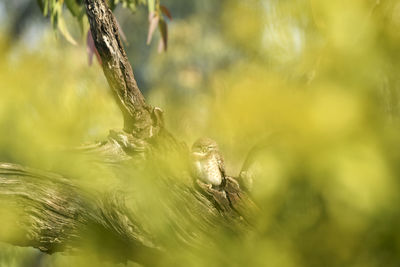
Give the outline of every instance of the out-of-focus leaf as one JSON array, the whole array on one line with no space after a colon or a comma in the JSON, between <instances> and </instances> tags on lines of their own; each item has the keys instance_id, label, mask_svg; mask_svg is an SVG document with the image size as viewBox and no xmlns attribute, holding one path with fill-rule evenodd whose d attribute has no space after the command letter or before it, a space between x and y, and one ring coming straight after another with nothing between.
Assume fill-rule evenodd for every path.
<instances>
[{"instance_id":1,"label":"out-of-focus leaf","mask_svg":"<svg viewBox=\"0 0 400 267\"><path fill-rule=\"evenodd\" d=\"M155 0L148 0L148 8L149 14L153 14L155 11Z\"/></svg>"},{"instance_id":2,"label":"out-of-focus leaf","mask_svg":"<svg viewBox=\"0 0 400 267\"><path fill-rule=\"evenodd\" d=\"M165 21L163 20L159 20L159 24L158 22L160 32L161 34L161 38L159 46L159 52L163 51L162 50L166 51L167 49L168 34L167 25Z\"/></svg>"},{"instance_id":3,"label":"out-of-focus leaf","mask_svg":"<svg viewBox=\"0 0 400 267\"><path fill-rule=\"evenodd\" d=\"M149 13L149 28L147 38L147 45L149 45L151 43L152 37L158 24L159 24L159 18L158 14L154 13Z\"/></svg>"},{"instance_id":4,"label":"out-of-focus leaf","mask_svg":"<svg viewBox=\"0 0 400 267\"><path fill-rule=\"evenodd\" d=\"M111 10L114 10L116 5L115 1L113 0L108 0L107 2L109 7L110 7Z\"/></svg>"},{"instance_id":5,"label":"out-of-focus leaf","mask_svg":"<svg viewBox=\"0 0 400 267\"><path fill-rule=\"evenodd\" d=\"M75 1L77 0L65 0L65 3L68 9L74 17L79 17L82 11L82 7Z\"/></svg>"},{"instance_id":6,"label":"out-of-focus leaf","mask_svg":"<svg viewBox=\"0 0 400 267\"><path fill-rule=\"evenodd\" d=\"M43 0L37 0L37 3L42 13L44 13L44 6L45 8Z\"/></svg>"},{"instance_id":7,"label":"out-of-focus leaf","mask_svg":"<svg viewBox=\"0 0 400 267\"><path fill-rule=\"evenodd\" d=\"M111 9L114 10L115 8L119 3L122 4L123 8L126 8L132 11L132 12L136 12L138 5L144 5L146 4L146 0L107 0L108 4ZM154 9L155 11L155 8Z\"/></svg>"},{"instance_id":8,"label":"out-of-focus leaf","mask_svg":"<svg viewBox=\"0 0 400 267\"><path fill-rule=\"evenodd\" d=\"M77 45L77 43L73 37L71 35L68 30L64 20L62 16L61 15L58 19L58 23L57 26L59 30L66 40L73 45Z\"/></svg>"},{"instance_id":9,"label":"out-of-focus leaf","mask_svg":"<svg viewBox=\"0 0 400 267\"><path fill-rule=\"evenodd\" d=\"M102 62L102 61L100 56L95 46L94 42L90 29L89 30L87 34L87 44L88 62L89 66L91 66L93 61L93 55L95 54L98 61L101 66Z\"/></svg>"},{"instance_id":10,"label":"out-of-focus leaf","mask_svg":"<svg viewBox=\"0 0 400 267\"><path fill-rule=\"evenodd\" d=\"M121 38L125 44L128 44L127 38L119 23L117 19L116 18L116 22L118 29L119 34Z\"/></svg>"},{"instance_id":11,"label":"out-of-focus leaf","mask_svg":"<svg viewBox=\"0 0 400 267\"><path fill-rule=\"evenodd\" d=\"M62 11L62 7L63 3L55 0L51 0L50 3L49 7L50 15L50 19L53 26L53 29L57 29L57 28L59 17L61 17Z\"/></svg>"},{"instance_id":12,"label":"out-of-focus leaf","mask_svg":"<svg viewBox=\"0 0 400 267\"><path fill-rule=\"evenodd\" d=\"M129 3L128 7L132 12L136 12L137 8L137 4L134 2L130 2L132 3Z\"/></svg>"},{"instance_id":13,"label":"out-of-focus leaf","mask_svg":"<svg viewBox=\"0 0 400 267\"><path fill-rule=\"evenodd\" d=\"M50 0L44 0L43 7L43 12L44 16L47 16L48 15L49 1Z\"/></svg>"},{"instance_id":14,"label":"out-of-focus leaf","mask_svg":"<svg viewBox=\"0 0 400 267\"><path fill-rule=\"evenodd\" d=\"M78 21L80 31L82 36L84 36L84 35L87 31L88 24L87 20L84 19L85 17L83 12L77 19Z\"/></svg>"},{"instance_id":15,"label":"out-of-focus leaf","mask_svg":"<svg viewBox=\"0 0 400 267\"><path fill-rule=\"evenodd\" d=\"M160 5L160 7L162 14L163 14L171 20L172 20L172 17L170 12L166 6L162 5Z\"/></svg>"}]
</instances>

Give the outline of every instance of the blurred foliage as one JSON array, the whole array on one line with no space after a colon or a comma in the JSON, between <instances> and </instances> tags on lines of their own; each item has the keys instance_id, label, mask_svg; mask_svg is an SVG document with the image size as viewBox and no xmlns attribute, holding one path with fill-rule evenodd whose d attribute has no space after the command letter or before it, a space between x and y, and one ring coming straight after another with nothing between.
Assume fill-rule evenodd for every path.
<instances>
[{"instance_id":1,"label":"blurred foliage","mask_svg":"<svg viewBox=\"0 0 400 267\"><path fill-rule=\"evenodd\" d=\"M400 111L399 47L400 43L400 2L395 0L380 1L264 0L195 1L171 0L166 2L174 18L171 22L169 52L158 55L156 47L145 48L147 27L136 27L147 23L147 15L139 12L133 16L118 7L115 12L130 44L127 49L140 85L152 105L160 106L165 110L167 126L175 135L189 143L199 136L210 136L217 140L225 156L228 174L237 176L245 159L252 148L250 169L256 174L252 196L262 211L255 223L255 231L240 241L223 231L216 231L217 248L204 249L195 255L178 251L175 262L165 265L212 266L398 266L400 252L399 209L398 205L400 145L399 119ZM107 90L107 85L98 66L87 67L83 46L71 47L45 36L36 50L30 50L22 43L0 55L0 161L16 162L45 169L56 169L54 150L105 137L109 128L119 128L122 123L119 112ZM15 258L29 258L35 251L11 248L5 245L0 250L1 266L25 266ZM46 258L44 266L86 266L85 259L57 255ZM143 217L157 217L163 212L156 208L158 200L151 199L151 187L146 186L141 198L149 198L147 203L152 208L142 208ZM164 220L154 221L154 227L167 241L171 234L164 227ZM5 46L8 38L3 33L0 46Z\"/></svg>"},{"instance_id":2,"label":"blurred foliage","mask_svg":"<svg viewBox=\"0 0 400 267\"><path fill-rule=\"evenodd\" d=\"M82 35L86 35L89 27L86 16L84 2L81 0L37 0L37 3L43 15L50 18L53 28L62 34L66 40L72 44L76 45L76 42L70 33L66 25L64 18L64 5L71 15L78 21ZM123 8L130 10L131 12L135 12L140 5L147 6L150 24L148 32L148 39L147 43L150 43L153 34L155 29L158 28L162 38L160 42L160 49L167 50L167 25L165 19L165 17L172 19L169 11L166 6L160 4L160 0L106 0L109 6L113 11L120 3ZM121 38L125 39L125 35L120 29Z\"/></svg>"},{"instance_id":3,"label":"blurred foliage","mask_svg":"<svg viewBox=\"0 0 400 267\"><path fill-rule=\"evenodd\" d=\"M25 51L23 45L15 49L12 53L1 55L0 72L1 95L0 104L0 121L2 137L0 142L2 161L21 161L25 163L43 162L43 157L37 157L36 150L46 150L63 149L79 145L83 140L102 139L107 135L107 129L119 127L121 121L118 115L118 108L114 103L108 90L106 81L101 74L101 68L97 66L92 68L88 67L84 48L76 49L63 45L58 45L54 39L42 40L41 51L32 52ZM64 52L69 56L63 56Z\"/></svg>"}]
</instances>

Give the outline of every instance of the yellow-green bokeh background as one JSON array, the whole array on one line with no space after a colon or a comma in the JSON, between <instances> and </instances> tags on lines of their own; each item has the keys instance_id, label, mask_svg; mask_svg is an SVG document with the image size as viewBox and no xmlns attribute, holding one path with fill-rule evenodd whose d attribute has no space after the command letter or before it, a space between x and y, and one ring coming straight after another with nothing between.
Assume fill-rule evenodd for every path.
<instances>
[{"instance_id":1,"label":"yellow-green bokeh background","mask_svg":"<svg viewBox=\"0 0 400 267\"><path fill-rule=\"evenodd\" d=\"M127 49L135 71L149 103L164 109L167 128L175 135L189 144L200 136L209 136L217 140L225 157L228 174L237 176L248 153L253 146L262 144L255 158L260 163L252 194L261 211L255 223L255 231L239 242L227 234L216 235L218 248L208 251L203 257L183 254L176 258L190 266L382 266L398 266L400 259L399 203L400 147L399 117L400 113L400 1L392 0L383 1L363 0L349 1L293 0L205 1L199 4L175 0L170 3L171 12L178 17L170 23L169 48L167 54L158 54L156 44L146 48L134 44L144 44L147 24L134 24L121 9L116 12L131 43ZM57 41L49 26L33 49L28 42L11 42L5 27L0 34L0 161L14 162L41 169L57 171L66 170L58 151L87 142L104 139L111 128L121 128L122 120L98 63L88 66L85 46L76 33L79 46L69 45L60 37ZM0 266L24 266L35 253L32 249L14 248L3 243L0 248ZM46 258L43 266L87 266L99 264L92 259L56 255ZM146 16L143 9L133 16ZM71 19L70 29L76 26Z\"/></svg>"}]
</instances>

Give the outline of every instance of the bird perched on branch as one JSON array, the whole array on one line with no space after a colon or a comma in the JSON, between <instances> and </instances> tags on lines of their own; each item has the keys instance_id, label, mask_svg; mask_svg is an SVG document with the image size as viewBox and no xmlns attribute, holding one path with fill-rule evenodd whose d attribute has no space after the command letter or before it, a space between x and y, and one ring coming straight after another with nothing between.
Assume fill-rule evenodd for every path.
<instances>
[{"instance_id":1,"label":"bird perched on branch","mask_svg":"<svg viewBox=\"0 0 400 267\"><path fill-rule=\"evenodd\" d=\"M225 184L225 171L224 162L219 150L217 143L213 140L209 138L199 138L193 145L191 151L193 170L195 177L204 183L209 185L214 188L219 188Z\"/></svg>"}]
</instances>

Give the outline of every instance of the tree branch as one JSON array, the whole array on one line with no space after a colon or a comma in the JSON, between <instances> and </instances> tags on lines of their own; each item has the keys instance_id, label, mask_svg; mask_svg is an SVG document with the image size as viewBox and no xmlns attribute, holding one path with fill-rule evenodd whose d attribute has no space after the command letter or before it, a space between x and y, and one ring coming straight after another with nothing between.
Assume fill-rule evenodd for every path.
<instances>
[{"instance_id":1,"label":"tree branch","mask_svg":"<svg viewBox=\"0 0 400 267\"><path fill-rule=\"evenodd\" d=\"M125 168L122 174L138 180L149 173L153 176L151 192L158 195L150 200L155 201L167 233L161 232L153 223L154 219L140 212L148 203L135 203L140 209L124 204L127 197L138 199L132 192L122 191L98 192L86 191L72 181L56 174L37 171L12 164L0 163L0 214L7 213L0 218L12 218L7 222L2 222L5 230L0 228L0 239L16 245L36 247L47 253L80 249L86 246L95 248L97 255L107 255L116 260L123 261L128 259L151 266L156 265L178 246L185 249L215 243L215 228L221 228L237 234L249 228L252 216L256 208L245 192L243 192L235 179L228 177L222 189L214 189L191 177L187 165L188 150L186 145L180 143L164 129L161 110L148 106L137 85L130 65L120 39L115 18L104 0L84 0L95 45L102 59L102 66L105 75L124 117L124 131L111 131L107 141L78 149L82 152L99 154L104 163L137 167L128 173ZM136 194L143 190L143 182L135 183ZM171 157L181 165L171 166ZM6 229L18 229L17 235ZM167 193L160 197L157 192ZM143 198L150 201L147 195ZM138 169L144 169L141 174Z\"/></svg>"},{"instance_id":2,"label":"tree branch","mask_svg":"<svg viewBox=\"0 0 400 267\"><path fill-rule=\"evenodd\" d=\"M173 251L177 243L183 249L199 248L206 239L208 244L215 243L214 229L224 228L236 234L248 228L248 214L240 214L244 207L250 211L252 206L246 196L240 192L236 182L229 177L226 191L216 191L200 183L197 191L190 186L174 182L154 184L152 191L167 190L168 194L163 196L156 204L158 208L163 207L158 215L165 225L166 236L151 224L154 218L149 218L144 214L138 214L134 207L125 205L125 199L130 193L114 190L100 194L86 191L72 182L56 174L34 170L13 164L0 163L0 213L2 217L2 228L0 232L0 239L14 245L35 247L49 254L59 251L77 251L87 248L94 250L96 254L108 259L121 262L130 260L154 267ZM145 202L137 205L147 205ZM170 229L176 229L171 234ZM137 210L143 210L142 206Z\"/></svg>"},{"instance_id":3,"label":"tree branch","mask_svg":"<svg viewBox=\"0 0 400 267\"><path fill-rule=\"evenodd\" d=\"M156 134L154 130L161 126L160 115L160 110L155 110L146 104L145 100L137 85L132 69L125 52L119 34L118 26L114 16L104 0L85 0L86 11L89 21L91 31L95 45L102 59L102 68L116 100L124 116L124 130L137 136L144 139L152 137Z\"/></svg>"},{"instance_id":4,"label":"tree branch","mask_svg":"<svg viewBox=\"0 0 400 267\"><path fill-rule=\"evenodd\" d=\"M56 174L44 172L22 167L14 164L0 163L0 214L2 214L2 228L0 232L1 240L20 246L31 246L49 254L59 251L74 251L88 247L94 248L98 254L110 259L118 261L125 261L129 259L145 264L153 263L162 256L161 250L156 247L149 233L143 230L140 225L131 218L128 210L125 205L124 196L119 195L115 192L99 195L87 192L77 187L70 181Z\"/></svg>"}]
</instances>

